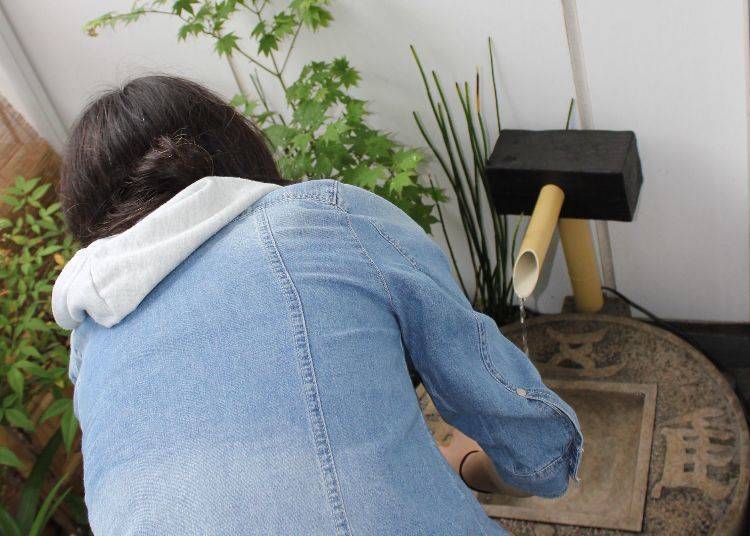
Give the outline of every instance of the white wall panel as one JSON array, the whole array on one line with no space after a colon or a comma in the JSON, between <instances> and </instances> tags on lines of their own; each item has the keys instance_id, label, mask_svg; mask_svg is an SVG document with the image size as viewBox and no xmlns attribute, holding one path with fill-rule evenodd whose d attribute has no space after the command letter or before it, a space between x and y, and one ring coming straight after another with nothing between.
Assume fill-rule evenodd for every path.
<instances>
[{"instance_id":1,"label":"white wall panel","mask_svg":"<svg viewBox=\"0 0 750 536\"><path fill-rule=\"evenodd\" d=\"M634 223L612 223L611 230L619 289L661 315L674 318L748 321L749 283L747 89L747 12L743 0L700 1L666 0L656 2L645 0L577 0L596 127L636 131L645 179L639 208Z\"/></svg>"}]
</instances>

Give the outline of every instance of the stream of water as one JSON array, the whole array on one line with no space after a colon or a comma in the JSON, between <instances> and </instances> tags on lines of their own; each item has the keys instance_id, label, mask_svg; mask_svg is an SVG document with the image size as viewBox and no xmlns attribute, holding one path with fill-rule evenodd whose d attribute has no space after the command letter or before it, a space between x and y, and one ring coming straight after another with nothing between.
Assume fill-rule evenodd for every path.
<instances>
[{"instance_id":1,"label":"stream of water","mask_svg":"<svg viewBox=\"0 0 750 536\"><path fill-rule=\"evenodd\" d=\"M530 357L529 351L528 340L528 332L526 318L525 298L519 298L519 304L520 320L522 335L522 349L527 356Z\"/></svg>"}]
</instances>

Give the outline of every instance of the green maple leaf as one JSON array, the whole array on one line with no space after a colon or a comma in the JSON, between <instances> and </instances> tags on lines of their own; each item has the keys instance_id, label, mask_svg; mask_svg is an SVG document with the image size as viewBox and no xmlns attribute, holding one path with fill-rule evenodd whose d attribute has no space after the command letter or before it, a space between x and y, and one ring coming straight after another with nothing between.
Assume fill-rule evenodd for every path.
<instances>
[{"instance_id":1,"label":"green maple leaf","mask_svg":"<svg viewBox=\"0 0 750 536\"><path fill-rule=\"evenodd\" d=\"M294 113L294 119L299 122L300 125L307 128L316 129L322 124L325 119L325 111L322 105L316 102L310 101L303 101Z\"/></svg>"},{"instance_id":2,"label":"green maple leaf","mask_svg":"<svg viewBox=\"0 0 750 536\"><path fill-rule=\"evenodd\" d=\"M284 125L272 125L266 128L264 131L266 135L275 147L283 147L287 146L295 133L295 130Z\"/></svg>"},{"instance_id":3,"label":"green maple leaf","mask_svg":"<svg viewBox=\"0 0 750 536\"><path fill-rule=\"evenodd\" d=\"M176 0L173 5L172 9L175 14L180 15L183 10L193 15L194 11L192 5L198 3L198 0Z\"/></svg>"},{"instance_id":4,"label":"green maple leaf","mask_svg":"<svg viewBox=\"0 0 750 536\"><path fill-rule=\"evenodd\" d=\"M311 29L316 30L320 27L326 27L333 18L332 14L326 9L320 6L329 4L329 0L293 0L289 5L290 9L295 12L301 21Z\"/></svg>"},{"instance_id":5,"label":"green maple leaf","mask_svg":"<svg viewBox=\"0 0 750 536\"><path fill-rule=\"evenodd\" d=\"M277 14L274 18L273 33L280 39L287 35L294 33L296 20L286 12L282 11Z\"/></svg>"},{"instance_id":6,"label":"green maple leaf","mask_svg":"<svg viewBox=\"0 0 750 536\"><path fill-rule=\"evenodd\" d=\"M369 167L365 164L359 164L347 174L348 182L361 187L369 189L373 189L381 180L385 179L387 172L382 166L377 166Z\"/></svg>"},{"instance_id":7,"label":"green maple leaf","mask_svg":"<svg viewBox=\"0 0 750 536\"><path fill-rule=\"evenodd\" d=\"M267 33L266 30L266 26L265 21L260 21L252 30L250 35L253 37L259 37Z\"/></svg>"},{"instance_id":8,"label":"green maple leaf","mask_svg":"<svg viewBox=\"0 0 750 536\"><path fill-rule=\"evenodd\" d=\"M190 35L197 35L201 33L203 29L203 25L197 22L193 22L181 26L178 32L178 40L182 40L186 39Z\"/></svg>"},{"instance_id":9,"label":"green maple leaf","mask_svg":"<svg viewBox=\"0 0 750 536\"><path fill-rule=\"evenodd\" d=\"M320 140L328 142L336 143L340 141L341 135L347 131L349 127L344 123L342 121L338 120L327 125L327 126L323 134L319 138Z\"/></svg>"},{"instance_id":10,"label":"green maple leaf","mask_svg":"<svg viewBox=\"0 0 750 536\"><path fill-rule=\"evenodd\" d=\"M266 33L259 39L258 44L258 49L259 53L266 55L270 54L273 50L278 50L278 45L279 41L275 34L271 33Z\"/></svg>"},{"instance_id":11,"label":"green maple leaf","mask_svg":"<svg viewBox=\"0 0 750 536\"><path fill-rule=\"evenodd\" d=\"M375 134L371 134L365 139L364 146L364 152L374 158L383 157L387 157L391 148L394 146L394 143L385 136Z\"/></svg>"},{"instance_id":12,"label":"green maple leaf","mask_svg":"<svg viewBox=\"0 0 750 536\"><path fill-rule=\"evenodd\" d=\"M365 102L357 99L350 99L346 104L346 115L348 123L353 124L361 123L362 119L367 113L365 109Z\"/></svg>"},{"instance_id":13,"label":"green maple leaf","mask_svg":"<svg viewBox=\"0 0 750 536\"><path fill-rule=\"evenodd\" d=\"M393 159L393 164L396 169L402 171L410 171L415 170L423 158L422 154L417 150L410 150L404 149L396 152Z\"/></svg>"},{"instance_id":14,"label":"green maple leaf","mask_svg":"<svg viewBox=\"0 0 750 536\"><path fill-rule=\"evenodd\" d=\"M237 48L237 44L236 44L239 39L233 32L231 32L223 36L222 36L216 40L214 47L216 51L219 55L231 55L232 51Z\"/></svg>"},{"instance_id":15,"label":"green maple leaf","mask_svg":"<svg viewBox=\"0 0 750 536\"><path fill-rule=\"evenodd\" d=\"M331 73L338 77L344 87L348 88L357 85L357 84L361 78L357 70L351 67L348 61L345 57L341 57L334 60L331 65Z\"/></svg>"},{"instance_id":16,"label":"green maple leaf","mask_svg":"<svg viewBox=\"0 0 750 536\"><path fill-rule=\"evenodd\" d=\"M236 9L236 0L224 0L226 1L216 3L216 17L219 19L227 19Z\"/></svg>"},{"instance_id":17,"label":"green maple leaf","mask_svg":"<svg viewBox=\"0 0 750 536\"><path fill-rule=\"evenodd\" d=\"M412 174L407 172L402 172L395 175L392 179L388 181L388 186L390 191L396 193L400 195L405 187L413 185L414 183Z\"/></svg>"}]
</instances>

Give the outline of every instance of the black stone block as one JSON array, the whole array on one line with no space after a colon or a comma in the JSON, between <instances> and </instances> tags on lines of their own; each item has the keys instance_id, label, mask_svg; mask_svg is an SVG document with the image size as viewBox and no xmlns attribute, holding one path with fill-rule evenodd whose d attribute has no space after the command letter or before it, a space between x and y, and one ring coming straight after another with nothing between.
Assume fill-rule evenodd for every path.
<instances>
[{"instance_id":1,"label":"black stone block","mask_svg":"<svg viewBox=\"0 0 750 536\"><path fill-rule=\"evenodd\" d=\"M542 187L547 184L556 184L566 193L560 217L571 218L632 221L643 179L635 134L629 131L575 130L528 131L524 130L502 130L488 162L486 170L491 193L498 212L508 214L530 214Z\"/></svg>"}]
</instances>

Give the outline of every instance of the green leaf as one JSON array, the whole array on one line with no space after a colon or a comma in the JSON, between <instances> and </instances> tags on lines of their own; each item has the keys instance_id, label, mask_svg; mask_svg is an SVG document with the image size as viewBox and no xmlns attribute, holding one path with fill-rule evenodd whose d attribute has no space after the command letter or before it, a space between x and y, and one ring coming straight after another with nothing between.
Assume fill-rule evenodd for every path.
<instances>
[{"instance_id":1,"label":"green leaf","mask_svg":"<svg viewBox=\"0 0 750 536\"><path fill-rule=\"evenodd\" d=\"M57 497L59 491L62 485L66 482L68 475L67 474L60 478L47 495L35 517L32 525L29 531L29 536L39 536L51 517L58 508L71 490L70 488Z\"/></svg>"},{"instance_id":2,"label":"green leaf","mask_svg":"<svg viewBox=\"0 0 750 536\"><path fill-rule=\"evenodd\" d=\"M230 102L231 105L241 111L241 113L247 117L253 117L255 110L259 105L258 101L252 100L241 94L236 94Z\"/></svg>"},{"instance_id":3,"label":"green leaf","mask_svg":"<svg viewBox=\"0 0 750 536\"><path fill-rule=\"evenodd\" d=\"M119 24L132 24L146 14L146 9L142 7L134 7L132 10L124 13L116 13L112 11L103 15L96 19L90 21L83 25L83 30L92 37L96 37L100 28L108 26L113 28Z\"/></svg>"},{"instance_id":4,"label":"green leaf","mask_svg":"<svg viewBox=\"0 0 750 536\"><path fill-rule=\"evenodd\" d=\"M19 397L15 392L4 397L2 401L2 408L5 409L14 405L17 401ZM2 418L1 414L0 416L0 420Z\"/></svg>"},{"instance_id":5,"label":"green leaf","mask_svg":"<svg viewBox=\"0 0 750 536\"><path fill-rule=\"evenodd\" d=\"M0 505L0 533L6 536L22 536L22 533L17 523L10 514L5 508L4 506Z\"/></svg>"},{"instance_id":6,"label":"green leaf","mask_svg":"<svg viewBox=\"0 0 750 536\"><path fill-rule=\"evenodd\" d=\"M237 44L236 44L239 39L233 32L228 33L217 39L214 45L215 51L220 55L231 55L232 51L237 48Z\"/></svg>"},{"instance_id":7,"label":"green leaf","mask_svg":"<svg viewBox=\"0 0 750 536\"><path fill-rule=\"evenodd\" d=\"M230 101L230 105L233 107L238 108L245 106L249 99L244 95L239 93L234 95Z\"/></svg>"},{"instance_id":8,"label":"green leaf","mask_svg":"<svg viewBox=\"0 0 750 536\"><path fill-rule=\"evenodd\" d=\"M0 195L0 198L3 202L11 207L16 207L19 205L20 201L15 197L11 195L7 194L2 194L4 195Z\"/></svg>"},{"instance_id":9,"label":"green leaf","mask_svg":"<svg viewBox=\"0 0 750 536\"><path fill-rule=\"evenodd\" d=\"M355 185L365 188L371 189L378 185L386 176L386 170L381 166L377 166L370 168L363 164L361 164L355 168L349 178L349 182Z\"/></svg>"},{"instance_id":10,"label":"green leaf","mask_svg":"<svg viewBox=\"0 0 750 536\"><path fill-rule=\"evenodd\" d=\"M296 24L296 21L294 17L283 11L274 16L273 32L277 38L281 39L286 36L294 33Z\"/></svg>"},{"instance_id":11,"label":"green leaf","mask_svg":"<svg viewBox=\"0 0 750 536\"><path fill-rule=\"evenodd\" d=\"M17 368L11 368L6 375L8 383L12 390L20 396L22 396L24 388L24 378L22 372Z\"/></svg>"},{"instance_id":12,"label":"green leaf","mask_svg":"<svg viewBox=\"0 0 750 536\"><path fill-rule=\"evenodd\" d=\"M8 448L4 446L0 446L0 465L8 466L13 467L17 469L23 469L23 464L13 451Z\"/></svg>"},{"instance_id":13,"label":"green leaf","mask_svg":"<svg viewBox=\"0 0 750 536\"><path fill-rule=\"evenodd\" d=\"M313 30L316 30L321 27L326 27L333 18L331 12L321 6L329 4L329 1L301 0L293 0L289 5L290 9L297 14L297 15L304 24Z\"/></svg>"},{"instance_id":14,"label":"green leaf","mask_svg":"<svg viewBox=\"0 0 750 536\"><path fill-rule=\"evenodd\" d=\"M61 420L61 430L64 444L67 452L70 453L74 439L78 430L78 422L74 414L72 404L63 414Z\"/></svg>"},{"instance_id":15,"label":"green leaf","mask_svg":"<svg viewBox=\"0 0 750 536\"><path fill-rule=\"evenodd\" d=\"M291 142L292 148L299 150L305 150L312 139L312 136L306 132L299 132L292 138Z\"/></svg>"},{"instance_id":16,"label":"green leaf","mask_svg":"<svg viewBox=\"0 0 750 536\"><path fill-rule=\"evenodd\" d=\"M53 244L41 249L38 253L41 256L46 256L59 251L63 249L64 248L60 245L56 244Z\"/></svg>"},{"instance_id":17,"label":"green leaf","mask_svg":"<svg viewBox=\"0 0 750 536\"><path fill-rule=\"evenodd\" d=\"M382 135L372 134L365 138L365 142L364 152L372 158L385 157L389 155L394 143L386 137Z\"/></svg>"},{"instance_id":18,"label":"green leaf","mask_svg":"<svg viewBox=\"0 0 750 536\"><path fill-rule=\"evenodd\" d=\"M323 122L325 118L325 110L322 105L315 102L308 101L301 104L294 113L295 120L299 122L301 126L316 130Z\"/></svg>"},{"instance_id":19,"label":"green leaf","mask_svg":"<svg viewBox=\"0 0 750 536\"><path fill-rule=\"evenodd\" d=\"M17 361L14 365L18 369L27 371L34 376L39 377L43 376L49 372L40 366L27 360Z\"/></svg>"},{"instance_id":20,"label":"green leaf","mask_svg":"<svg viewBox=\"0 0 750 536\"><path fill-rule=\"evenodd\" d=\"M18 409L14 408L9 409L5 410L5 414L6 418L11 425L25 430L30 431L34 429L33 423L24 412Z\"/></svg>"},{"instance_id":21,"label":"green leaf","mask_svg":"<svg viewBox=\"0 0 750 536\"><path fill-rule=\"evenodd\" d=\"M196 22L190 22L192 23L187 23L181 26L178 31L178 40L185 40L189 36L195 36L199 35L203 32L204 28L203 24Z\"/></svg>"},{"instance_id":22,"label":"green leaf","mask_svg":"<svg viewBox=\"0 0 750 536\"><path fill-rule=\"evenodd\" d=\"M36 348L29 346L24 346L19 349L19 353L26 356L31 357L42 359L42 356Z\"/></svg>"},{"instance_id":23,"label":"green leaf","mask_svg":"<svg viewBox=\"0 0 750 536\"><path fill-rule=\"evenodd\" d=\"M295 130L283 125L271 125L265 129L265 133L273 145L277 147L285 147L289 142L295 133Z\"/></svg>"},{"instance_id":24,"label":"green leaf","mask_svg":"<svg viewBox=\"0 0 750 536\"><path fill-rule=\"evenodd\" d=\"M181 15L182 11L186 11L192 15L194 12L192 5L198 3L198 0L176 0L172 7L173 12L177 15Z\"/></svg>"},{"instance_id":25,"label":"green leaf","mask_svg":"<svg viewBox=\"0 0 750 536\"><path fill-rule=\"evenodd\" d=\"M319 156L316 160L315 166L313 171L313 175L317 178L330 178L333 170L333 166L332 162L329 157L323 156Z\"/></svg>"},{"instance_id":26,"label":"green leaf","mask_svg":"<svg viewBox=\"0 0 750 536\"><path fill-rule=\"evenodd\" d=\"M364 101L354 99L346 103L346 119L349 124L354 124L361 123L362 119L366 114L365 105Z\"/></svg>"},{"instance_id":27,"label":"green leaf","mask_svg":"<svg viewBox=\"0 0 750 536\"><path fill-rule=\"evenodd\" d=\"M73 493L67 497L65 503L66 511L71 517L74 522L75 523L81 526L88 526L88 517L84 499L80 495Z\"/></svg>"},{"instance_id":28,"label":"green leaf","mask_svg":"<svg viewBox=\"0 0 750 536\"><path fill-rule=\"evenodd\" d=\"M402 171L412 171L416 169L423 159L422 153L417 150L400 150L395 153L393 164L396 169Z\"/></svg>"},{"instance_id":29,"label":"green leaf","mask_svg":"<svg viewBox=\"0 0 750 536\"><path fill-rule=\"evenodd\" d=\"M237 0L225 0L216 3L215 18L220 21L227 19L236 9Z\"/></svg>"},{"instance_id":30,"label":"green leaf","mask_svg":"<svg viewBox=\"0 0 750 536\"><path fill-rule=\"evenodd\" d=\"M251 32L251 37L259 38L263 35L267 33L266 29L266 25L265 21L259 21L255 26Z\"/></svg>"},{"instance_id":31,"label":"green leaf","mask_svg":"<svg viewBox=\"0 0 750 536\"><path fill-rule=\"evenodd\" d=\"M35 518L43 484L52 464L53 458L61 443L61 435L58 430L51 437L42 451L39 455L21 491L21 495L17 512L16 518L22 534L28 534L33 524Z\"/></svg>"},{"instance_id":32,"label":"green leaf","mask_svg":"<svg viewBox=\"0 0 750 536\"><path fill-rule=\"evenodd\" d=\"M56 202L52 204L46 209L46 214L49 216L56 212L60 209L62 203Z\"/></svg>"},{"instance_id":33,"label":"green leaf","mask_svg":"<svg viewBox=\"0 0 750 536\"><path fill-rule=\"evenodd\" d=\"M350 127L343 122L339 120L328 124L324 132L319 139L326 142L336 143L339 142L342 135L349 130Z\"/></svg>"},{"instance_id":34,"label":"green leaf","mask_svg":"<svg viewBox=\"0 0 750 536\"><path fill-rule=\"evenodd\" d=\"M258 41L258 52L265 55L269 55L273 51L278 50L279 41L275 34L269 33L265 33Z\"/></svg>"},{"instance_id":35,"label":"green leaf","mask_svg":"<svg viewBox=\"0 0 750 536\"><path fill-rule=\"evenodd\" d=\"M49 328L48 324L39 318L31 318L24 323L24 328L33 331L47 331ZM24 349L29 348L23 352L31 357L41 358L41 354L33 347L24 347Z\"/></svg>"},{"instance_id":36,"label":"green leaf","mask_svg":"<svg viewBox=\"0 0 750 536\"><path fill-rule=\"evenodd\" d=\"M402 172L395 175L388 183L390 191L398 194L402 193L403 188L413 185L414 183L412 174L407 172Z\"/></svg>"},{"instance_id":37,"label":"green leaf","mask_svg":"<svg viewBox=\"0 0 750 536\"><path fill-rule=\"evenodd\" d=\"M27 197L32 200L37 200L41 198L48 190L51 186L51 183L46 183L34 189L34 191Z\"/></svg>"},{"instance_id":38,"label":"green leaf","mask_svg":"<svg viewBox=\"0 0 750 536\"><path fill-rule=\"evenodd\" d=\"M72 401L69 399L57 399L51 403L43 413L39 420L39 424L43 423L49 419L59 415L72 408Z\"/></svg>"},{"instance_id":39,"label":"green leaf","mask_svg":"<svg viewBox=\"0 0 750 536\"><path fill-rule=\"evenodd\" d=\"M25 179L24 177L18 176L16 179L16 187L19 188L22 193L27 194L31 192L34 189L41 179L39 177L30 179Z\"/></svg>"},{"instance_id":40,"label":"green leaf","mask_svg":"<svg viewBox=\"0 0 750 536\"><path fill-rule=\"evenodd\" d=\"M343 85L348 88L357 85L357 84L361 78L357 70L350 66L348 61L344 56L336 59L332 62L331 73L338 77Z\"/></svg>"}]
</instances>

